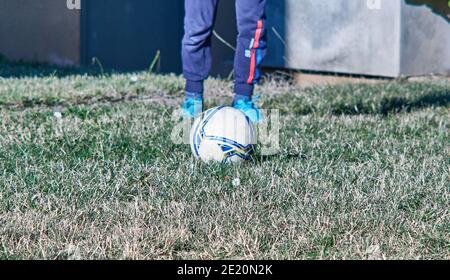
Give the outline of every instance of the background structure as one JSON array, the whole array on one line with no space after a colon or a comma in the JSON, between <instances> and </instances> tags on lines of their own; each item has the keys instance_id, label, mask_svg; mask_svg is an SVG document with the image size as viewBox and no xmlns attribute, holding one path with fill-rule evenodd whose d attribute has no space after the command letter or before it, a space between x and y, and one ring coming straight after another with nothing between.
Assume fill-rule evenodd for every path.
<instances>
[{"instance_id":1,"label":"background structure","mask_svg":"<svg viewBox=\"0 0 450 280\"><path fill-rule=\"evenodd\" d=\"M442 4L444 0L381 0L377 1L359 0L326 0L322 1L304 0L268 0L268 31L270 48L264 66L274 68L283 68L322 72L395 77L406 75L450 74L450 26L446 11L450 14L450 8ZM66 0L0 0L0 53L12 60L36 61L62 65L89 65L95 57L106 68L127 71L147 69L159 50L160 58L155 70L165 73L170 72L181 73L180 43L183 32L183 1L109 0L81 1L81 10L68 10ZM234 45L236 33L234 1L221 1L215 29L222 38ZM214 37L213 42L213 75L228 76L232 69L233 51Z\"/></svg>"},{"instance_id":2,"label":"background structure","mask_svg":"<svg viewBox=\"0 0 450 280\"><path fill-rule=\"evenodd\" d=\"M401 0L360 1L338 0L325 0L321 1L301 0L288 0L284 1L269 1L268 11L270 42L271 49L265 64L272 67L381 76L394 77L405 75L421 75L431 73L450 73L450 25L445 18L432 12L430 8L423 6L411 5Z\"/></svg>"}]
</instances>

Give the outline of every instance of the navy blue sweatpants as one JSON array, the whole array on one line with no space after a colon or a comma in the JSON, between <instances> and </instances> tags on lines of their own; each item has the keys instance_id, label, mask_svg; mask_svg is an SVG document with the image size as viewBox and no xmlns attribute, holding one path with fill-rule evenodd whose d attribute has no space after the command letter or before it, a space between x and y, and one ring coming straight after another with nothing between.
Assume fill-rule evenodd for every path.
<instances>
[{"instance_id":1,"label":"navy blue sweatpants","mask_svg":"<svg viewBox=\"0 0 450 280\"><path fill-rule=\"evenodd\" d=\"M235 93L241 95L252 96L254 85L260 79L260 71L259 67L266 53L266 23L265 8L266 0L236 0L236 6L238 33L237 45L234 64ZM183 74L186 80L186 91L193 93L203 93L203 82L207 77L211 68L211 36L217 8L218 0L185 0L185 12L186 12L184 25L185 33L182 44Z\"/></svg>"}]
</instances>

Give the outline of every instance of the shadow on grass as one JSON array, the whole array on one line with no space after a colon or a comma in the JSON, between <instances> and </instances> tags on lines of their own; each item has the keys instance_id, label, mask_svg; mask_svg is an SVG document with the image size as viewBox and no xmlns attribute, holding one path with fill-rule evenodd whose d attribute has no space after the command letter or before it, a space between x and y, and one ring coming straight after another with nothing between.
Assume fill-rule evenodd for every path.
<instances>
[{"instance_id":1,"label":"shadow on grass","mask_svg":"<svg viewBox=\"0 0 450 280\"><path fill-rule=\"evenodd\" d=\"M386 115L394 113L407 112L433 107L450 107L450 89L447 84L434 84L429 82L421 83L413 83L391 82L374 86L368 85L348 86L330 86L323 88L313 88L303 91L297 95L293 94L279 95L265 101L264 107L279 110L281 114L288 114L303 115L316 114L323 115L327 114L334 115Z\"/></svg>"},{"instance_id":2,"label":"shadow on grass","mask_svg":"<svg viewBox=\"0 0 450 280\"><path fill-rule=\"evenodd\" d=\"M281 161L290 161L295 160L299 161L308 159L307 158L307 156L303 154L297 153L278 153L280 154L266 155L256 154L252 156L251 162L257 163L261 163L269 161L277 160L278 162Z\"/></svg>"},{"instance_id":3,"label":"shadow on grass","mask_svg":"<svg viewBox=\"0 0 450 280\"><path fill-rule=\"evenodd\" d=\"M288 93L270 98L264 106L273 109L279 109L282 114L308 115L313 113L339 115L350 115L373 114L387 115L392 113L407 112L424 108L450 106L450 89L446 86L427 83L404 83L394 82L378 85L358 85L330 86L323 88L312 88L304 91L304 95L295 95ZM89 67L61 67L38 63L12 62L0 55L0 77L8 78L43 77L63 77L77 75L85 75L97 77L107 75L123 73L118 71L104 71L100 63L94 64ZM30 107L38 105L54 106L60 104L61 100L53 98L42 99L38 98L24 100L20 107ZM127 96L119 96L117 97L106 97L95 100L101 102L120 102L131 98ZM3 103L0 99L0 106L16 108L18 104ZM77 105L87 104L90 100L80 100Z\"/></svg>"},{"instance_id":4,"label":"shadow on grass","mask_svg":"<svg viewBox=\"0 0 450 280\"><path fill-rule=\"evenodd\" d=\"M35 63L19 61L15 62L10 61L0 54L0 77L7 78L15 78L38 77L56 77L60 78L68 76L81 75L97 76L108 75L120 72L108 70L104 70L100 64L93 64L88 67L65 67L59 66L40 63Z\"/></svg>"},{"instance_id":5,"label":"shadow on grass","mask_svg":"<svg viewBox=\"0 0 450 280\"><path fill-rule=\"evenodd\" d=\"M426 95L420 97L415 100L407 100L406 98L396 97L387 98L383 99L380 103L380 113L384 115L391 113L397 113L403 111L409 112L413 110L431 107L445 107L450 105L450 91L446 91L442 92L433 92Z\"/></svg>"},{"instance_id":6,"label":"shadow on grass","mask_svg":"<svg viewBox=\"0 0 450 280\"><path fill-rule=\"evenodd\" d=\"M434 91L418 97L410 99L404 97L396 96L384 97L378 102L363 103L362 101L356 101L352 104L335 104L332 106L330 111L335 115L349 115L372 114L377 114L386 115L394 113L407 112L432 107L443 107L450 106L450 91L441 90L443 91ZM309 113L314 110L304 110Z\"/></svg>"}]
</instances>

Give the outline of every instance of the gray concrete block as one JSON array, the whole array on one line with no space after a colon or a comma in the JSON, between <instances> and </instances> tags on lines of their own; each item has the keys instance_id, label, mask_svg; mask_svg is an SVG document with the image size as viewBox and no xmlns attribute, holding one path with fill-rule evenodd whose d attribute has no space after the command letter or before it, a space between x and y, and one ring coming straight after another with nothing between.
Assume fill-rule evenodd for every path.
<instances>
[{"instance_id":1,"label":"gray concrete block","mask_svg":"<svg viewBox=\"0 0 450 280\"><path fill-rule=\"evenodd\" d=\"M450 68L450 24L443 18L435 14L427 7L407 5L403 0L324 0L320 1L306 0L268 0L269 53L264 66L318 71L395 77L403 75L421 75L431 73L447 73Z\"/></svg>"}]
</instances>

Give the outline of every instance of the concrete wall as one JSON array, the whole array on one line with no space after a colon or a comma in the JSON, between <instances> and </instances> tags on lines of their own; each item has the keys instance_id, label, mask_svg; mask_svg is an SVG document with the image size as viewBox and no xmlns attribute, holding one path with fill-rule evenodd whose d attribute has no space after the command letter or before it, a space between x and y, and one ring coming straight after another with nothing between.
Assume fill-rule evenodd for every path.
<instances>
[{"instance_id":1,"label":"concrete wall","mask_svg":"<svg viewBox=\"0 0 450 280\"><path fill-rule=\"evenodd\" d=\"M419 75L431 73L446 73L450 67L449 61L450 57L450 24L440 15L436 15L428 7L407 5L403 0L379 0L379 5L367 5L378 1L356 0L269 0L268 14L269 20L269 42L270 50L265 65L271 67L275 67L330 72L396 77L402 75Z\"/></svg>"},{"instance_id":2,"label":"concrete wall","mask_svg":"<svg viewBox=\"0 0 450 280\"><path fill-rule=\"evenodd\" d=\"M66 1L56 0L0 0L0 53L4 54L8 58L12 60L22 60L44 62L65 65L78 65L80 62L80 12L67 9Z\"/></svg>"}]
</instances>

